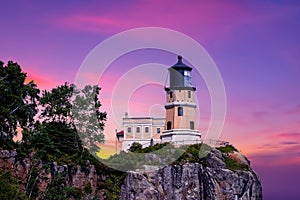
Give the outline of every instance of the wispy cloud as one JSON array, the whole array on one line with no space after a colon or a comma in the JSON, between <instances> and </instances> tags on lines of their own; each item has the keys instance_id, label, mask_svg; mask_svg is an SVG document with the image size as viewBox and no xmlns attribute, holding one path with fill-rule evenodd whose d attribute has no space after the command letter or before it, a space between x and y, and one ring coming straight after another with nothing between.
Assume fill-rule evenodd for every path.
<instances>
[{"instance_id":1,"label":"wispy cloud","mask_svg":"<svg viewBox=\"0 0 300 200\"><path fill-rule=\"evenodd\" d=\"M294 139L300 139L300 132L288 132L284 133L280 133L275 136L279 138Z\"/></svg>"},{"instance_id":2,"label":"wispy cloud","mask_svg":"<svg viewBox=\"0 0 300 200\"><path fill-rule=\"evenodd\" d=\"M296 145L300 144L299 142L295 141L284 141L280 142L280 144L289 145Z\"/></svg>"}]
</instances>

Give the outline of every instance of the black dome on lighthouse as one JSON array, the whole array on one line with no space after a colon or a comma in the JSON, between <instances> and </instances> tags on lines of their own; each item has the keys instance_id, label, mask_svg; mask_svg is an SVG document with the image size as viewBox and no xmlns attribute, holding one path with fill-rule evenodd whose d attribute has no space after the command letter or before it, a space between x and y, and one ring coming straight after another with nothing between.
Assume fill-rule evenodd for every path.
<instances>
[{"instance_id":1,"label":"black dome on lighthouse","mask_svg":"<svg viewBox=\"0 0 300 200\"><path fill-rule=\"evenodd\" d=\"M182 56L179 55L178 58L178 62L174 65L172 67L168 68L170 79L169 78L170 82L169 88L165 88L166 91L175 89L182 90L191 90L195 91L197 89L192 85L191 80L191 74L192 68L188 66L182 62Z\"/></svg>"},{"instance_id":2,"label":"black dome on lighthouse","mask_svg":"<svg viewBox=\"0 0 300 200\"><path fill-rule=\"evenodd\" d=\"M174 65L172 67L173 69L178 70L186 70L190 71L193 69L182 62L182 56L178 55L177 58L178 58L178 62Z\"/></svg>"}]
</instances>

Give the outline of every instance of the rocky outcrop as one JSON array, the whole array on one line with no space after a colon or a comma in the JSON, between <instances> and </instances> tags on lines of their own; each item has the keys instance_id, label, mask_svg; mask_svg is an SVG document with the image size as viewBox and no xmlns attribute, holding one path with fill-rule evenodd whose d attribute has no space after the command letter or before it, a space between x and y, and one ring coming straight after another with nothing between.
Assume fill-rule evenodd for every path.
<instances>
[{"instance_id":1,"label":"rocky outcrop","mask_svg":"<svg viewBox=\"0 0 300 200\"><path fill-rule=\"evenodd\" d=\"M167 166L154 172L147 172L145 171L141 173L133 172L129 172L122 187L120 200L143 199L155 199L159 200L170 199L174 200L189 199L193 200L197 199L210 200L258 200L262 199L262 190L259 178L251 168L247 170L230 170L226 168L226 164L224 160L224 156L227 156L242 164L246 164L249 165L249 161L244 156L237 152L223 154L219 151L215 149L207 153L206 159L207 166L204 166L198 163L187 163Z\"/></svg>"},{"instance_id":2,"label":"rocky outcrop","mask_svg":"<svg viewBox=\"0 0 300 200\"><path fill-rule=\"evenodd\" d=\"M35 158L35 154L31 153L29 157L21 158L15 150L10 151L6 150L0 150L0 171L10 171L13 177L17 178L18 180L19 189L29 195L35 191L31 191L37 189L39 194L41 194L47 190L55 178L62 178L64 181L64 187L76 188L84 192L86 186L89 184L92 190L90 194L85 195L88 200L91 197L97 197L104 200L103 191L97 189L97 183L100 181L104 181L105 176L98 175L94 166L87 163L85 167L78 165L71 166L65 165L59 165L55 162L49 163L44 163L40 160ZM36 197L39 198L40 196Z\"/></svg>"},{"instance_id":3,"label":"rocky outcrop","mask_svg":"<svg viewBox=\"0 0 300 200\"><path fill-rule=\"evenodd\" d=\"M158 166L146 165L141 172L128 172L121 189L121 194L113 197L122 200L140 199L143 200L149 199L166 200L170 199L178 200L182 199L225 200L258 200L262 199L262 191L260 181L258 177L250 167L250 161L244 156L236 151L223 153L216 149L211 149L205 153L204 162L192 163L186 161L179 164L170 165L159 169ZM20 155L15 151L2 150L0 153L0 171L11 171L11 174L18 179L19 188L29 196L38 191L39 196L35 196L36 199L42 199L42 195L49 190L49 187L58 177L64 180L63 187L67 187L79 189L84 199L91 199L95 197L98 199L112 199L112 197L108 196L103 189L109 184L108 175L102 171L96 170L94 165L91 165L88 161L83 165L59 165L55 162L44 162L36 158L33 152L28 157ZM231 169L228 165L228 159L237 163L243 168L241 169ZM157 158L149 153L148 156L156 162ZM87 188L88 184L91 191L86 194Z\"/></svg>"}]
</instances>

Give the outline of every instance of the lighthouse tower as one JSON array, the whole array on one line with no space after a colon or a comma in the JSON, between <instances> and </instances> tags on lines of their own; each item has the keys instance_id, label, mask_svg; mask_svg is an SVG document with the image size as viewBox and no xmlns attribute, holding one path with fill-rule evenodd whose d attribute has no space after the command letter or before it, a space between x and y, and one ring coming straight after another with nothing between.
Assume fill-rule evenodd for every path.
<instances>
[{"instance_id":1,"label":"lighthouse tower","mask_svg":"<svg viewBox=\"0 0 300 200\"><path fill-rule=\"evenodd\" d=\"M192 85L191 80L191 74L192 68L186 65L182 61L182 57L178 55L178 62L174 65L168 69L169 73L170 80L169 87L165 87L166 95L166 102L165 106L166 112L166 121L164 130L161 136L162 142L171 142L175 144L175 145L192 144L200 142L201 133L196 129L197 121L197 105L195 101L195 95L196 87Z\"/></svg>"}]
</instances>

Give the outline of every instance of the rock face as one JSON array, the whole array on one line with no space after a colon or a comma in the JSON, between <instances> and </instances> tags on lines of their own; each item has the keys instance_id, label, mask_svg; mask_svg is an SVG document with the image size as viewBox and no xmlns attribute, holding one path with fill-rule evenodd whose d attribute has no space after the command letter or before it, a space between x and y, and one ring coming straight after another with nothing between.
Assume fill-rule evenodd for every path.
<instances>
[{"instance_id":1,"label":"rock face","mask_svg":"<svg viewBox=\"0 0 300 200\"><path fill-rule=\"evenodd\" d=\"M129 172L122 187L120 200L141 199L155 199L159 200L170 199L174 200L189 199L194 200L198 199L209 200L258 200L262 199L262 190L260 182L254 171L249 168L249 170L237 170L233 171L226 169L226 165L221 152L217 150L213 150L207 154L207 166L204 166L198 163L187 163L168 166L154 172L145 172L141 173L133 172ZM226 155L230 157L236 158L238 162L249 165L249 161L243 156L237 152L234 152Z\"/></svg>"},{"instance_id":2,"label":"rock face","mask_svg":"<svg viewBox=\"0 0 300 200\"><path fill-rule=\"evenodd\" d=\"M212 149L206 153L205 163L195 163L183 162L182 164L170 165L163 168L159 169L154 166L144 166L147 171L139 172L128 172L121 189L120 200L126 200L137 199L144 200L148 199L159 200L174 200L189 199L194 200L198 199L209 200L258 200L262 199L262 188L258 177L253 170L251 170L249 160L241 154L237 152L223 153L216 149ZM100 182L106 185L108 184L106 175L96 171L95 167L87 162L85 166L75 165L71 166L63 165L59 165L55 162L49 163L44 163L40 160L34 158L34 153L30 153L29 157L21 158L16 151L1 150L0 153L0 171L11 171L11 174L18 179L19 189L30 195L33 190L37 190L40 195L49 188L49 184L58 176L62 177L65 180L64 187L78 188L83 192L89 183L91 190L90 194L85 194L84 199L90 199L95 197L98 199L110 199L101 188L97 186ZM241 170L237 169L232 170L228 169L226 158L230 158L245 167ZM37 180L36 188L29 185ZM41 199L41 196L37 196L36 199ZM117 195L114 199L119 197Z\"/></svg>"},{"instance_id":3,"label":"rock face","mask_svg":"<svg viewBox=\"0 0 300 200\"><path fill-rule=\"evenodd\" d=\"M55 162L51 163L44 163L40 160L34 158L34 153L31 153L28 158L20 158L16 151L0 150L0 171L11 171L12 176L18 179L19 189L24 192L25 191L30 194L33 190L37 189L40 194L46 191L49 185L57 176L62 177L65 181L65 187L72 187L84 190L88 183L91 187L91 193L85 196L87 200L91 197L97 197L101 199L104 199L102 190L97 190L97 182L104 181L105 177L98 174L97 173L94 166L88 164L84 167L79 165L71 166L63 165L59 165ZM36 182L37 188L30 188L29 186L31 182ZM36 198L39 199L40 195Z\"/></svg>"}]
</instances>

